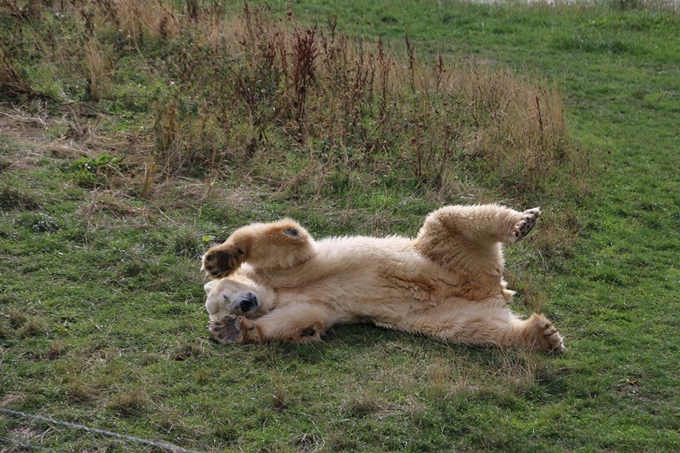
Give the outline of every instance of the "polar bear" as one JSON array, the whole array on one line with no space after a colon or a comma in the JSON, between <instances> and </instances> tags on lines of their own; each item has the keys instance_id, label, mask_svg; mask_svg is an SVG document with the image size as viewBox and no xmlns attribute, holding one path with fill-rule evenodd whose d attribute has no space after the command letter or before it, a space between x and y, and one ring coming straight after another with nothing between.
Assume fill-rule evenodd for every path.
<instances>
[{"instance_id":1,"label":"polar bear","mask_svg":"<svg viewBox=\"0 0 680 453\"><path fill-rule=\"evenodd\" d=\"M379 326L432 337L445 341L470 345L489 345L526 348L557 352L565 350L562 337L547 318L535 313L527 319L518 318L507 306L514 292L507 289L503 276L504 263L502 248L523 238L533 227L540 213L539 207L521 212L496 204L470 206L446 206L429 214L415 239L393 236L384 238L364 237L334 237L315 241L303 227L293 220L285 219L271 223L254 223L236 230L223 244L210 248L202 258L202 270L214 279L205 285L207 310L210 317L209 327L214 338L221 343L248 343L278 340L301 343L319 341L326 330L337 324L371 322Z\"/></svg>"}]
</instances>

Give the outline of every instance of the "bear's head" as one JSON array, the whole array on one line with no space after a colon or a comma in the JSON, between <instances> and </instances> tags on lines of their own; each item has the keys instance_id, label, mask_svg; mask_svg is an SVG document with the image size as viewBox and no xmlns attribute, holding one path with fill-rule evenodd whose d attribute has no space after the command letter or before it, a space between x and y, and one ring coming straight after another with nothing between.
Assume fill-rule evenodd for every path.
<instances>
[{"instance_id":1,"label":"bear's head","mask_svg":"<svg viewBox=\"0 0 680 453\"><path fill-rule=\"evenodd\" d=\"M258 318L272 309L274 304L274 295L272 290L256 283L244 276L239 274L211 281L205 284L204 288L206 292L206 308L211 318L221 318L228 315L237 316L244 316L250 318Z\"/></svg>"}]
</instances>

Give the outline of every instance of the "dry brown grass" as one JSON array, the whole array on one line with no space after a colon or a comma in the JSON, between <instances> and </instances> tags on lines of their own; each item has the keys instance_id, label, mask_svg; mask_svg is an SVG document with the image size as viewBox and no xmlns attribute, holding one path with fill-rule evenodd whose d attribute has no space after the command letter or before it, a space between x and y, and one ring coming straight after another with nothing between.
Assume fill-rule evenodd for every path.
<instances>
[{"instance_id":1,"label":"dry brown grass","mask_svg":"<svg viewBox=\"0 0 680 453\"><path fill-rule=\"evenodd\" d=\"M91 11L94 16L94 21L100 27L109 28L112 24L122 33L125 38L136 44L146 37L168 39L176 36L179 30L179 21L175 12L161 0L153 1L120 0L109 0L101 1L83 0L82 9Z\"/></svg>"},{"instance_id":2,"label":"dry brown grass","mask_svg":"<svg viewBox=\"0 0 680 453\"><path fill-rule=\"evenodd\" d=\"M266 179L281 179L279 191L297 187L301 177L312 185L311 194L319 196L318 187L326 187L334 176L354 172L399 178L412 178L438 191L460 176L463 167L497 175L492 183L520 190L538 190L541 183L566 167L583 166L582 158L569 146L560 94L546 83L529 83L507 71L493 71L487 65L470 63L447 64L440 55L431 65L418 61L413 45L406 39L406 56L387 49L383 42L369 43L354 40L335 31L335 23L330 22L327 29L301 27L246 6L242 17L228 22L206 17L202 28L211 30L209 40L185 55L179 75L190 90L198 115L188 115L186 103L176 94L158 106L155 131L157 147L153 158L159 173L185 172L188 168L203 167L211 174L224 171L224 165L248 165L249 173L261 171ZM280 163L292 149L305 164L289 176L274 176L259 165L258 153L267 153L266 164ZM215 70L220 74L220 87L215 86Z\"/></svg>"},{"instance_id":3,"label":"dry brown grass","mask_svg":"<svg viewBox=\"0 0 680 453\"><path fill-rule=\"evenodd\" d=\"M156 186L180 175L207 177L211 180L236 178L265 186L283 198L350 197L345 206L351 209L356 194L380 185L425 190L432 199L495 198L489 191L515 194L546 190L551 180L561 174L578 173L588 162L569 144L560 94L545 82L530 82L506 70L494 70L486 62L454 61L440 55L422 60L415 45L407 36L403 43L365 42L339 32L336 19L329 20L325 27L309 27L296 23L291 13L285 19L246 4L240 16L228 15L220 5L188 1L181 10L161 0L137 2L131 0L80 1L58 6L77 32L55 40L53 53L66 63L62 70L81 70L90 100L116 99L121 70L119 60L135 55L135 70L158 87L152 99L146 99L152 123L129 139L131 151L125 154L138 165L133 184L144 198L153 194ZM13 91L28 92L32 85L24 81L7 52L3 51L0 78ZM94 134L77 114L72 116L72 139ZM145 53L166 55L161 63L145 57ZM57 78L68 79L73 74L60 74Z\"/></svg>"},{"instance_id":4,"label":"dry brown grass","mask_svg":"<svg viewBox=\"0 0 680 453\"><path fill-rule=\"evenodd\" d=\"M85 50L86 62L88 73L88 82L89 94L92 100L99 101L110 96L111 86L110 78L108 74L107 61L102 55L99 49L99 45L95 39L89 38L85 45Z\"/></svg>"}]
</instances>

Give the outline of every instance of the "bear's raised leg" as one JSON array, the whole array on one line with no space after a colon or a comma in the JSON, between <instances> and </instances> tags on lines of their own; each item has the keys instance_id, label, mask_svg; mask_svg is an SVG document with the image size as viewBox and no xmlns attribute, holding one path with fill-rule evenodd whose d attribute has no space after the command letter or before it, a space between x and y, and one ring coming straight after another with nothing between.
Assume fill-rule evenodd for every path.
<instances>
[{"instance_id":1,"label":"bear's raised leg","mask_svg":"<svg viewBox=\"0 0 680 453\"><path fill-rule=\"evenodd\" d=\"M469 300L482 300L495 295L501 295L508 301L513 293L507 290L503 279L504 263L501 244L512 244L525 236L533 227L540 212L539 207L521 212L498 205L492 204L473 206L448 206L431 213L426 219L414 243L415 248L433 261L449 269L461 290L461 296Z\"/></svg>"},{"instance_id":2,"label":"bear's raised leg","mask_svg":"<svg viewBox=\"0 0 680 453\"><path fill-rule=\"evenodd\" d=\"M380 326L408 332L430 336L448 342L472 345L511 347L516 347L553 352L561 352L566 350L561 336L549 320L542 315L534 314L527 320L520 319L507 308L463 303L446 306L442 306L410 314L399 319L376 323Z\"/></svg>"},{"instance_id":3,"label":"bear's raised leg","mask_svg":"<svg viewBox=\"0 0 680 453\"><path fill-rule=\"evenodd\" d=\"M259 343L271 340L277 340L298 343L306 343L321 341L322 334L329 328L336 323L339 315L333 311L320 305L301 303L296 303L272 311L258 319L249 319L245 317L217 319L212 321L209 328L215 339L223 343Z\"/></svg>"},{"instance_id":4,"label":"bear's raised leg","mask_svg":"<svg viewBox=\"0 0 680 453\"><path fill-rule=\"evenodd\" d=\"M514 243L528 234L535 224L540 212L540 208L534 208L521 212L502 206L494 204L487 205L467 206L448 206L435 211L428 216L415 242L421 247L426 249L439 246L441 241L463 241L471 245L483 245L501 242L509 245Z\"/></svg>"},{"instance_id":5,"label":"bear's raised leg","mask_svg":"<svg viewBox=\"0 0 680 453\"><path fill-rule=\"evenodd\" d=\"M247 262L254 267L269 268L284 268L296 266L312 257L315 252L314 241L307 231L296 222L288 218L277 222L269 223L256 223L238 229L222 244L210 248L204 255L202 261L202 268L211 278L222 278L231 274L239 268L241 264Z\"/></svg>"}]
</instances>

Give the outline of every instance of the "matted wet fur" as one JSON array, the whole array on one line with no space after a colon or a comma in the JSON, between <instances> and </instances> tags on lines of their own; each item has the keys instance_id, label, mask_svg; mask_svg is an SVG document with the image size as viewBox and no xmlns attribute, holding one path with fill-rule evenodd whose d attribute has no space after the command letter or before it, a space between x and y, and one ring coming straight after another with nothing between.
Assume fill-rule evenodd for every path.
<instances>
[{"instance_id":1,"label":"matted wet fur","mask_svg":"<svg viewBox=\"0 0 680 453\"><path fill-rule=\"evenodd\" d=\"M214 279L205 285L211 332L216 340L225 343L246 343L279 340L303 343L320 340L324 332L335 324L371 322L379 326L433 337L444 341L474 345L490 345L527 348L549 351L565 351L561 336L548 319L538 313L522 320L506 306L514 293L506 288L502 247L513 244L530 232L540 213L538 207L520 212L495 204L471 206L447 206L429 214L415 239L393 236L385 238L361 237L337 237L315 241L303 227L289 218L271 223L255 223L236 230L223 244L210 248L204 256L202 269Z\"/></svg>"}]
</instances>

